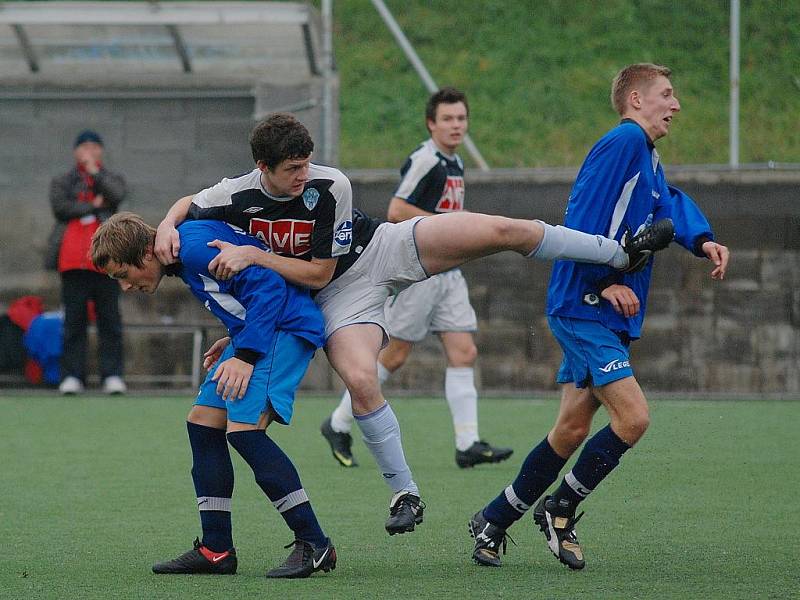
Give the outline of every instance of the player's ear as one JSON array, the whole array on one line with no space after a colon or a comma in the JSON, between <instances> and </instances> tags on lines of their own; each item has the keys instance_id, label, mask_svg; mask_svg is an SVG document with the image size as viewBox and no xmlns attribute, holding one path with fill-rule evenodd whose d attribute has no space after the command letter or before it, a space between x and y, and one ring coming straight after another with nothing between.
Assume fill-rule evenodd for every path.
<instances>
[{"instance_id":1,"label":"player's ear","mask_svg":"<svg viewBox=\"0 0 800 600\"><path fill-rule=\"evenodd\" d=\"M257 160L256 163L257 168L262 172L263 172L270 169L269 168L265 161L261 160Z\"/></svg>"},{"instance_id":2,"label":"player's ear","mask_svg":"<svg viewBox=\"0 0 800 600\"><path fill-rule=\"evenodd\" d=\"M641 94L639 90L634 89L630 92L629 97L629 102L632 107L637 109L641 108L642 102Z\"/></svg>"}]
</instances>

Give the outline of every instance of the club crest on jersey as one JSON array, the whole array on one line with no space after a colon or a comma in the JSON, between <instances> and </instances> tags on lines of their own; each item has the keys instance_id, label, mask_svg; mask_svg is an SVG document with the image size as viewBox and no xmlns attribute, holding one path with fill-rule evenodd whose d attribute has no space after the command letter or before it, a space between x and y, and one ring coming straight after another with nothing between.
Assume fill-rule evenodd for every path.
<instances>
[{"instance_id":1,"label":"club crest on jersey","mask_svg":"<svg viewBox=\"0 0 800 600\"><path fill-rule=\"evenodd\" d=\"M352 223L350 220L346 220L339 225L336 230L334 236L334 241L338 246L345 247L349 245L352 241Z\"/></svg>"},{"instance_id":2,"label":"club crest on jersey","mask_svg":"<svg viewBox=\"0 0 800 600\"><path fill-rule=\"evenodd\" d=\"M308 210L313 210L317 204L319 200L320 195L318 190L314 188L309 188L304 191L302 196L304 204Z\"/></svg>"}]
</instances>

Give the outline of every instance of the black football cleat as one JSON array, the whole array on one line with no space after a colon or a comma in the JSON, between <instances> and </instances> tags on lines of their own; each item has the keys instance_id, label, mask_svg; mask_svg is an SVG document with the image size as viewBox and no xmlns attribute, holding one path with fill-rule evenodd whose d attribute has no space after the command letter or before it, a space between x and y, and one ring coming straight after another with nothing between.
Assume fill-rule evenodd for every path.
<instances>
[{"instance_id":1,"label":"black football cleat","mask_svg":"<svg viewBox=\"0 0 800 600\"><path fill-rule=\"evenodd\" d=\"M466 451L456 450L455 458L458 468L471 468L478 464L485 463L497 463L508 459L513 453L513 449L509 448L494 447L485 441L481 440L473 443Z\"/></svg>"},{"instance_id":2,"label":"black football cleat","mask_svg":"<svg viewBox=\"0 0 800 600\"><path fill-rule=\"evenodd\" d=\"M671 219L664 218L643 229L639 234L623 240L622 246L629 258L629 263L627 267L621 270L625 273L635 273L644 269L653 253L665 249L673 240L675 236L674 225Z\"/></svg>"},{"instance_id":3,"label":"black football cleat","mask_svg":"<svg viewBox=\"0 0 800 600\"><path fill-rule=\"evenodd\" d=\"M359 466L352 454L352 436L348 433L342 433L334 431L331 425L331 417L329 416L321 425L320 430L323 436L329 443L333 457L341 466L349 468Z\"/></svg>"},{"instance_id":4,"label":"black football cleat","mask_svg":"<svg viewBox=\"0 0 800 600\"><path fill-rule=\"evenodd\" d=\"M216 553L201 545L199 539L195 539L192 549L174 559L153 565L152 571L157 574L203 574L232 575L236 573L237 567L237 560L235 548L222 553Z\"/></svg>"},{"instance_id":5,"label":"black football cleat","mask_svg":"<svg viewBox=\"0 0 800 600\"><path fill-rule=\"evenodd\" d=\"M416 525L422 524L425 504L419 497L409 492L400 492L393 497L390 503L390 515L385 524L385 528L389 535L401 534L407 532L413 532Z\"/></svg>"},{"instance_id":6,"label":"black football cleat","mask_svg":"<svg viewBox=\"0 0 800 600\"><path fill-rule=\"evenodd\" d=\"M475 539L475 545L472 556L473 560L478 564L484 566L497 567L501 566L500 552L506 553L507 540L515 541L506 534L506 530L492 524L485 519L482 509L473 516L468 525L469 534Z\"/></svg>"},{"instance_id":7,"label":"black football cleat","mask_svg":"<svg viewBox=\"0 0 800 600\"><path fill-rule=\"evenodd\" d=\"M551 551L559 560L563 564L574 570L579 570L585 567L584 556L576 535L575 526L584 513L575 517L575 508L563 500L557 502L550 496L544 496L533 510L533 519L545 536Z\"/></svg>"},{"instance_id":8,"label":"black football cleat","mask_svg":"<svg viewBox=\"0 0 800 600\"><path fill-rule=\"evenodd\" d=\"M327 546L317 548L309 542L297 539L284 547L286 548L295 547L284 562L284 563L266 573L266 578L307 578L313 573L319 571L328 572L336 568L337 555L334 547L329 538L327 542Z\"/></svg>"}]
</instances>

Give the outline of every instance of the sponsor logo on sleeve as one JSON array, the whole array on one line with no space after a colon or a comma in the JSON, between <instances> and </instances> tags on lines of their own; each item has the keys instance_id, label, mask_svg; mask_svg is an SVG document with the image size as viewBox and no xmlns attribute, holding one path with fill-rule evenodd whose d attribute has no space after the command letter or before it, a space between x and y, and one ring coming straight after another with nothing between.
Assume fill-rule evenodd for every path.
<instances>
[{"instance_id":1,"label":"sponsor logo on sleeve","mask_svg":"<svg viewBox=\"0 0 800 600\"><path fill-rule=\"evenodd\" d=\"M334 236L334 240L337 245L341 247L346 247L352 242L353 232L353 226L351 220L346 220L339 225L336 230Z\"/></svg>"}]
</instances>

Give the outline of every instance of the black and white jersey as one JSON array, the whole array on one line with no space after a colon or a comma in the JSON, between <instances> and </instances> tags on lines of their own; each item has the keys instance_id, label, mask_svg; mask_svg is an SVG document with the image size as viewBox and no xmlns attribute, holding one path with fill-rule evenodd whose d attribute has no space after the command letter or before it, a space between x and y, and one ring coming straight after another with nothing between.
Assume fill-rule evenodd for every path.
<instances>
[{"instance_id":1,"label":"black and white jersey","mask_svg":"<svg viewBox=\"0 0 800 600\"><path fill-rule=\"evenodd\" d=\"M462 159L456 154L449 156L441 152L431 138L418 147L406 160L401 170L401 181L394 195L426 211L433 213L454 212L464 210L464 171Z\"/></svg>"},{"instance_id":2,"label":"black and white jersey","mask_svg":"<svg viewBox=\"0 0 800 600\"><path fill-rule=\"evenodd\" d=\"M379 222L352 208L352 191L350 181L342 172L335 168L311 164L309 168L309 178L301 195L294 197L276 197L268 193L262 183L260 169L232 178L225 178L217 184L194 195L187 218L221 220L237 226L258 238L277 254L309 260L313 258L338 258L333 280L352 265L369 242Z\"/></svg>"}]
</instances>

